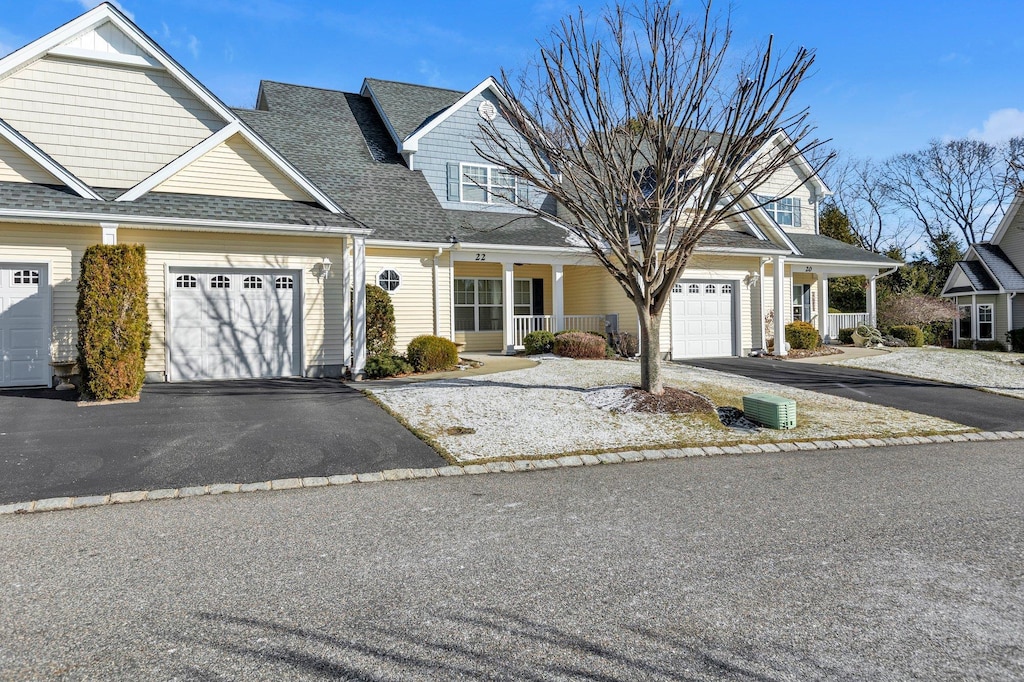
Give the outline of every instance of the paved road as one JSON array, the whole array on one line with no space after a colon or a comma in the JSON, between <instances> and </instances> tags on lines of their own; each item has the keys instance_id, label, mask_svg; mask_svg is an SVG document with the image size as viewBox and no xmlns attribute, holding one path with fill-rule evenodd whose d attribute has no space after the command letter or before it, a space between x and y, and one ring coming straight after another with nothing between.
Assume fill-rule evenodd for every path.
<instances>
[{"instance_id":1,"label":"paved road","mask_svg":"<svg viewBox=\"0 0 1024 682\"><path fill-rule=\"evenodd\" d=\"M1024 493L1024 443L1003 442L766 456L718 457L575 469L201 498L35 515L0 517L0 629L0 679L124 679L565 680L596 682L647 680L966 679L1007 680L1024 678Z\"/></svg>"},{"instance_id":2,"label":"paved road","mask_svg":"<svg viewBox=\"0 0 1024 682\"><path fill-rule=\"evenodd\" d=\"M968 388L919 379L852 368L748 358L721 359L684 361L689 365L721 371L757 379L934 416L989 431L1014 430L1024 429L1024 400L999 395Z\"/></svg>"},{"instance_id":3,"label":"paved road","mask_svg":"<svg viewBox=\"0 0 1024 682\"><path fill-rule=\"evenodd\" d=\"M72 393L49 390L0 391L0 504L59 496L72 496L229 482L254 482L280 478L366 472L392 468L441 466L444 460L359 392L338 381L302 379L145 385L140 403L77 408Z\"/></svg>"}]
</instances>

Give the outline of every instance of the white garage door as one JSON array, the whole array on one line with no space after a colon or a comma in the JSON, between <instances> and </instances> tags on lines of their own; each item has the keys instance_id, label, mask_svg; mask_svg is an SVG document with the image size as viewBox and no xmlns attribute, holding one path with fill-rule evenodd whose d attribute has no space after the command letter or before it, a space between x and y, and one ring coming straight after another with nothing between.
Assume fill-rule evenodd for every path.
<instances>
[{"instance_id":1,"label":"white garage door","mask_svg":"<svg viewBox=\"0 0 1024 682\"><path fill-rule=\"evenodd\" d=\"M293 312L302 308L296 303L299 292L299 273L275 271L258 272L231 270L205 271L170 271L169 362L168 374L171 381L294 376L300 374L297 367L300 356L296 349L299 337Z\"/></svg>"},{"instance_id":2,"label":"white garage door","mask_svg":"<svg viewBox=\"0 0 1024 682\"><path fill-rule=\"evenodd\" d=\"M0 387L48 385L50 380L49 351L50 301L47 270L45 266L36 265L2 264L0 268Z\"/></svg>"},{"instance_id":3,"label":"white garage door","mask_svg":"<svg viewBox=\"0 0 1024 682\"><path fill-rule=\"evenodd\" d=\"M680 282L673 287L671 304L672 359L731 356L735 354L735 309L734 284L730 282L707 281L703 282Z\"/></svg>"}]
</instances>

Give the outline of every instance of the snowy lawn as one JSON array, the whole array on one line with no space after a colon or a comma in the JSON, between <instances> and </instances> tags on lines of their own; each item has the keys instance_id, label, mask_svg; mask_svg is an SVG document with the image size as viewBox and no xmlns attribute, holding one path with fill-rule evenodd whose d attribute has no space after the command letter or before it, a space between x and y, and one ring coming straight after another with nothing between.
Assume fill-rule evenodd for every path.
<instances>
[{"instance_id":1,"label":"snowy lawn","mask_svg":"<svg viewBox=\"0 0 1024 682\"><path fill-rule=\"evenodd\" d=\"M900 348L889 354L838 361L832 364L889 372L902 375L957 384L1024 399L1024 365L1017 363L1024 355L1013 353L990 352L929 348Z\"/></svg>"},{"instance_id":2,"label":"snowy lawn","mask_svg":"<svg viewBox=\"0 0 1024 682\"><path fill-rule=\"evenodd\" d=\"M890 436L962 431L968 428L935 418L702 369L666 364L664 370L667 385L692 390L710 398L716 405L742 407L742 395L758 392L767 392L797 400L797 428L790 430L763 429L755 434L726 429L714 415L674 415L615 411L626 388L639 383L639 365L627 361L544 359L538 367L483 376L377 388L372 393L386 406L445 449L453 457L463 462L489 458L551 456L575 453L761 442Z\"/></svg>"}]
</instances>

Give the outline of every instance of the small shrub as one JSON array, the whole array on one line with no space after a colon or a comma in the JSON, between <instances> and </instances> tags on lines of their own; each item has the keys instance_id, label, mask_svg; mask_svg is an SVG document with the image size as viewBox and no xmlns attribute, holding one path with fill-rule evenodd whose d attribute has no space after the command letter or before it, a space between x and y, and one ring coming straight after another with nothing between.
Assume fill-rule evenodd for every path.
<instances>
[{"instance_id":1,"label":"small shrub","mask_svg":"<svg viewBox=\"0 0 1024 682\"><path fill-rule=\"evenodd\" d=\"M1008 344L1014 352L1024 352L1024 328L1018 328L1007 333L1007 342Z\"/></svg>"},{"instance_id":2,"label":"small shrub","mask_svg":"<svg viewBox=\"0 0 1024 682\"><path fill-rule=\"evenodd\" d=\"M840 328L838 335L838 341L842 344L852 344L853 340L852 336L855 328Z\"/></svg>"},{"instance_id":3,"label":"small shrub","mask_svg":"<svg viewBox=\"0 0 1024 682\"><path fill-rule=\"evenodd\" d=\"M889 331L890 335L905 342L908 346L915 347L920 347L924 345L924 332L920 327L913 325L898 325L893 327Z\"/></svg>"},{"instance_id":4,"label":"small shrub","mask_svg":"<svg viewBox=\"0 0 1024 682\"><path fill-rule=\"evenodd\" d=\"M449 369L458 364L458 353L455 345L452 341L437 336L423 335L415 338L408 344L406 356L409 363L419 372L441 371Z\"/></svg>"},{"instance_id":5,"label":"small shrub","mask_svg":"<svg viewBox=\"0 0 1024 682\"><path fill-rule=\"evenodd\" d=\"M549 353L553 351L555 340L555 335L548 331L538 330L527 334L524 338L524 344L526 355L535 355Z\"/></svg>"},{"instance_id":6,"label":"small shrub","mask_svg":"<svg viewBox=\"0 0 1024 682\"><path fill-rule=\"evenodd\" d=\"M379 355L367 358L365 370L367 378L373 379L377 379L412 373L414 368L401 356L393 355Z\"/></svg>"},{"instance_id":7,"label":"small shrub","mask_svg":"<svg viewBox=\"0 0 1024 682\"><path fill-rule=\"evenodd\" d=\"M887 347L907 347L909 344L904 340L891 335L883 335L882 340L883 345Z\"/></svg>"},{"instance_id":8,"label":"small shrub","mask_svg":"<svg viewBox=\"0 0 1024 682\"><path fill-rule=\"evenodd\" d=\"M785 337L791 348L798 349L815 350L821 343L821 339L816 328L812 324L802 321L796 321L785 326Z\"/></svg>"},{"instance_id":9,"label":"small shrub","mask_svg":"<svg viewBox=\"0 0 1024 682\"><path fill-rule=\"evenodd\" d=\"M146 254L144 245L95 245L87 248L82 258L78 286L77 315L79 364L82 375L82 389L85 394L98 400L106 400L130 398L140 394L145 375L145 359L150 346L150 328L147 303L148 287L146 272Z\"/></svg>"},{"instance_id":10,"label":"small shrub","mask_svg":"<svg viewBox=\"0 0 1024 682\"><path fill-rule=\"evenodd\" d=\"M966 350L974 350L974 341L970 339L961 339L957 341L956 346L957 349Z\"/></svg>"},{"instance_id":11,"label":"small shrub","mask_svg":"<svg viewBox=\"0 0 1024 682\"><path fill-rule=\"evenodd\" d=\"M366 290L366 334L367 354L368 358L383 356L388 359L395 354L395 340L396 334L394 309L390 295L383 289L374 285L367 285Z\"/></svg>"},{"instance_id":12,"label":"small shrub","mask_svg":"<svg viewBox=\"0 0 1024 682\"><path fill-rule=\"evenodd\" d=\"M639 352L639 344L638 339L635 335L628 332L619 332L615 337L614 345L617 352L620 356L627 358L635 357Z\"/></svg>"},{"instance_id":13,"label":"small shrub","mask_svg":"<svg viewBox=\"0 0 1024 682\"><path fill-rule=\"evenodd\" d=\"M1001 342L993 340L979 340L975 342L975 349L980 351L999 352L1006 352L1006 346Z\"/></svg>"},{"instance_id":14,"label":"small shrub","mask_svg":"<svg viewBox=\"0 0 1024 682\"><path fill-rule=\"evenodd\" d=\"M602 359L606 357L607 343L599 336L583 332L568 332L556 336L553 352L557 355L577 359Z\"/></svg>"}]
</instances>

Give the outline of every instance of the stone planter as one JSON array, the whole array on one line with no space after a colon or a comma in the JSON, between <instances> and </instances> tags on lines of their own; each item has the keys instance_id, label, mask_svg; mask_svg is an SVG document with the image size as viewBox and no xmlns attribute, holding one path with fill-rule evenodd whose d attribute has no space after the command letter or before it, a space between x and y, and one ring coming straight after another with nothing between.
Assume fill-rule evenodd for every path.
<instances>
[{"instance_id":1,"label":"stone planter","mask_svg":"<svg viewBox=\"0 0 1024 682\"><path fill-rule=\"evenodd\" d=\"M852 339L854 347L865 347L866 343L868 339L860 335L855 331L852 334Z\"/></svg>"},{"instance_id":2,"label":"stone planter","mask_svg":"<svg viewBox=\"0 0 1024 682\"><path fill-rule=\"evenodd\" d=\"M50 365L59 381L55 389L59 391L68 390L75 390L76 388L70 380L77 370L77 362L73 361L64 361L62 362L51 362Z\"/></svg>"}]
</instances>

